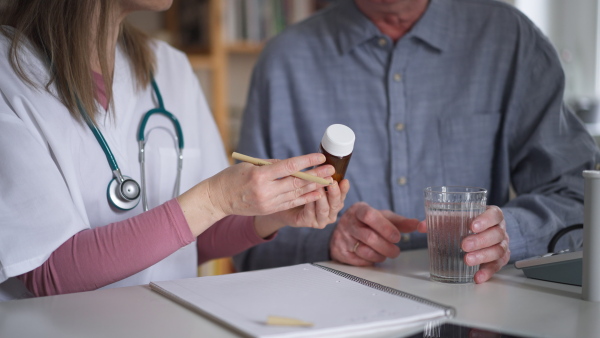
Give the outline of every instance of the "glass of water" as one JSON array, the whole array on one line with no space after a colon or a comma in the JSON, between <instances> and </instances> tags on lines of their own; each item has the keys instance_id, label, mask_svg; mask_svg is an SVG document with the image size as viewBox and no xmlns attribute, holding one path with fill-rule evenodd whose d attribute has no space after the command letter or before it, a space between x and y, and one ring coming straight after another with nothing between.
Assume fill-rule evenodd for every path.
<instances>
[{"instance_id":1,"label":"glass of water","mask_svg":"<svg viewBox=\"0 0 600 338\"><path fill-rule=\"evenodd\" d=\"M427 236L430 265L430 276L431 280L448 283L472 283L474 275L480 266L468 266L464 260L465 253L461 248L461 243L464 238L474 233L470 230L471 221L486 210L487 190L475 187L445 186L427 187L424 192L425 196L425 212L427 227Z\"/></svg>"}]
</instances>

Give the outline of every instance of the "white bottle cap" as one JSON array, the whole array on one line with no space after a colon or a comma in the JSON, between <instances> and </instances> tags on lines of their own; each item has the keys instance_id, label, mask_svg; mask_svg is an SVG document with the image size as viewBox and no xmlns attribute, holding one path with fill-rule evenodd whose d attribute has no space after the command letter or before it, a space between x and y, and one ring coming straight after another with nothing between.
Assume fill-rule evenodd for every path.
<instances>
[{"instance_id":1,"label":"white bottle cap","mask_svg":"<svg viewBox=\"0 0 600 338\"><path fill-rule=\"evenodd\" d=\"M342 157L346 156L352 153L355 140L355 135L353 131L348 127L344 125L340 124L333 124L328 127L325 132L322 139L321 144L324 150L331 154L335 156Z\"/></svg>"}]
</instances>

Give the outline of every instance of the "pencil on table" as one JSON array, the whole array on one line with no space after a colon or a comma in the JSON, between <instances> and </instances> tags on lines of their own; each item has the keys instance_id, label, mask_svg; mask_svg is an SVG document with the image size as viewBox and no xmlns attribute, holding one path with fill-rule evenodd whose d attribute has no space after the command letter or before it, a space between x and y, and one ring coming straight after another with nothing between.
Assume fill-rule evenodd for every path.
<instances>
[{"instance_id":1,"label":"pencil on table","mask_svg":"<svg viewBox=\"0 0 600 338\"><path fill-rule=\"evenodd\" d=\"M293 326L308 327L312 327L313 323L300 320L292 318L276 316L268 316L266 323L267 325L282 326Z\"/></svg>"},{"instance_id":2,"label":"pencil on table","mask_svg":"<svg viewBox=\"0 0 600 338\"><path fill-rule=\"evenodd\" d=\"M261 166L273 164L270 162L266 161L235 152L232 153L232 158L238 160L250 163ZM301 172L297 172L290 175L292 176L324 185L330 185L331 182L323 178L309 174Z\"/></svg>"}]
</instances>

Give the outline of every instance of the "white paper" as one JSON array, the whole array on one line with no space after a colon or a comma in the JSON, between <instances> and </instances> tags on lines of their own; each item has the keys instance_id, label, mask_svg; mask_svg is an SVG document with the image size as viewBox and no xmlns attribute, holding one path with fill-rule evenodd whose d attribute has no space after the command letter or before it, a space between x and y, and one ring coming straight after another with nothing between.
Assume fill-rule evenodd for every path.
<instances>
[{"instance_id":1,"label":"white paper","mask_svg":"<svg viewBox=\"0 0 600 338\"><path fill-rule=\"evenodd\" d=\"M385 292L356 282L311 264L303 264L287 267L217 276L151 283L151 288L156 291L229 326L246 335L258 337L297 337L315 335L341 335L345 336L375 332L412 326L418 323L445 318L447 309ZM269 315L287 317L313 323L313 327L268 326L264 323Z\"/></svg>"}]
</instances>

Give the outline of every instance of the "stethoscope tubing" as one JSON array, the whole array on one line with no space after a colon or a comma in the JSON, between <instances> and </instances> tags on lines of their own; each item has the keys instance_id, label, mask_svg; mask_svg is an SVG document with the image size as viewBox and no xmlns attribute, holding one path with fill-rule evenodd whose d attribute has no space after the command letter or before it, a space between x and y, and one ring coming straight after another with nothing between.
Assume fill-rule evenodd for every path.
<instances>
[{"instance_id":1,"label":"stethoscope tubing","mask_svg":"<svg viewBox=\"0 0 600 338\"><path fill-rule=\"evenodd\" d=\"M146 142L145 135L145 131L147 123L151 116L155 114L159 114L168 118L172 123L176 133L178 163L177 164L177 173L175 185L173 193L173 199L179 195L183 157L184 140L182 128L176 116L165 109L161 93L153 76L151 78L151 84L158 103L158 107L150 110L143 115L137 134L137 139L139 147L139 153L138 160L140 164L142 205L144 211L149 211L146 190L145 167L145 146ZM125 179L121 172L117 162L108 144L99 129L91 119L79 101L77 99L78 108L85 121L97 140L105 155L108 163L118 184L124 183ZM122 207L123 201L114 201L113 198L118 198L109 192L108 196L109 201L115 206L120 209L127 210ZM112 183L112 179L109 185L109 191ZM130 208L136 207L134 203Z\"/></svg>"},{"instance_id":2,"label":"stethoscope tubing","mask_svg":"<svg viewBox=\"0 0 600 338\"><path fill-rule=\"evenodd\" d=\"M83 116L88 126L92 132L103 151L107 159L108 163L110 167L113 172L118 170L120 172L119 167L115 158L103 135L91 119L81 104L79 100L77 100L77 104L82 116Z\"/></svg>"},{"instance_id":3,"label":"stethoscope tubing","mask_svg":"<svg viewBox=\"0 0 600 338\"><path fill-rule=\"evenodd\" d=\"M176 132L177 152L177 172L174 190L173 193L173 198L177 197L179 194L180 181L182 168L184 143L182 130L178 119L171 113L162 108L156 108L147 112L142 119L138 133L139 159L141 175L142 204L144 211L149 211L146 191L145 166L145 146L146 142L145 137L145 133L146 125L150 117L155 114L159 114L165 116L170 119Z\"/></svg>"}]
</instances>

